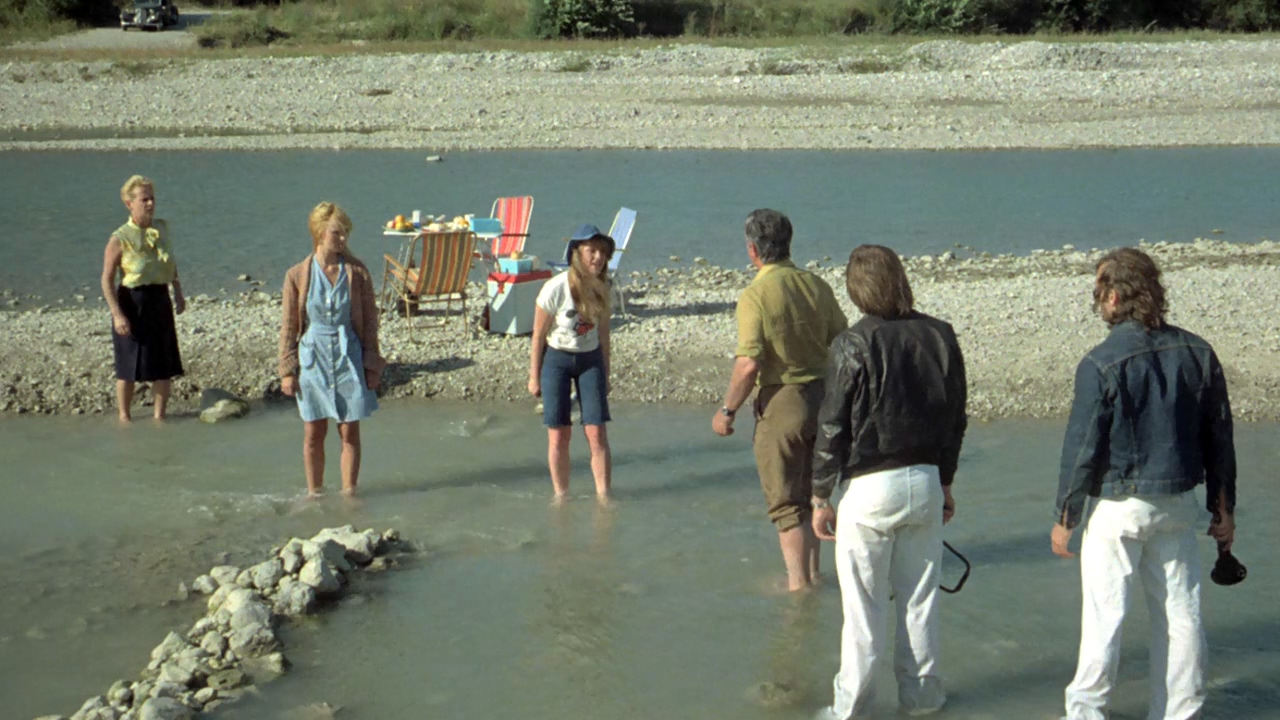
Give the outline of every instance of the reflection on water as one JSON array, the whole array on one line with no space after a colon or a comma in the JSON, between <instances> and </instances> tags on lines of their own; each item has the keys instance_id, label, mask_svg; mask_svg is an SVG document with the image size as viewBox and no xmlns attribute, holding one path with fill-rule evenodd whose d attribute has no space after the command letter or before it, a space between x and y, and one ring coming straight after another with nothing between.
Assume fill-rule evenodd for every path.
<instances>
[{"instance_id":1,"label":"reflection on water","mask_svg":"<svg viewBox=\"0 0 1280 720\"><path fill-rule=\"evenodd\" d=\"M300 706L327 701L352 719L520 717L524 720L683 719L802 720L828 701L839 658L840 607L833 574L814 592L795 597L771 590L783 574L745 436L712 437L702 408L618 408L613 429L617 503L602 509L587 495L551 509L543 429L526 406L389 403L365 424L364 501L301 503L301 427L292 411L264 409L240 422L210 427L191 420L121 429L99 419L29 418L0 420L0 577L0 690L6 718L70 712L118 678L135 676L166 632L190 626L203 604L179 596L179 586L216 563L252 563L284 539L337 524L399 529L426 552L398 571L362 578L340 606L287 628L285 636L294 671L237 706L219 709L216 718L274 718ZM1010 422L972 428L955 489L958 512L945 537L974 562L973 576L961 594L942 598L943 669L951 698L945 715L963 720L1056 718L1074 666L1079 620L1078 564L1052 558L1047 545L1062 424ZM1204 586L1210 652L1210 720L1263 720L1280 708L1280 616L1269 599L1280 593L1279 562L1268 551L1279 539L1280 493L1265 473L1280 460L1274 425L1238 427L1241 479L1238 553L1252 573L1239 587ZM1142 719L1146 711L1146 609L1136 606L1126 631L1116 718ZM895 717L892 671L883 668L876 717ZM585 443L576 445L574 486L589 488ZM1203 540L1204 560L1212 560L1212 541Z\"/></svg>"},{"instance_id":2,"label":"reflection on water","mask_svg":"<svg viewBox=\"0 0 1280 720\"><path fill-rule=\"evenodd\" d=\"M550 508L549 538L541 559L542 570L536 580L535 608L526 625L529 655L522 673L523 680L534 685L528 689L528 697L541 697L552 716L570 717L582 708L592 708L595 718L635 718L636 710L625 686L617 681L624 669L618 662L618 600L623 582L614 553L613 528L617 510L592 502Z\"/></svg>"}]
</instances>

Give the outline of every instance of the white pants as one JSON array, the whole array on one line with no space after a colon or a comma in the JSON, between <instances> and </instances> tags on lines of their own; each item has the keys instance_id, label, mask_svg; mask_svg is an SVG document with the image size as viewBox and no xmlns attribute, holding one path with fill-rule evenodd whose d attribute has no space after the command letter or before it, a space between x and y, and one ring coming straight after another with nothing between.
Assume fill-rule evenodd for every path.
<instances>
[{"instance_id":1,"label":"white pants","mask_svg":"<svg viewBox=\"0 0 1280 720\"><path fill-rule=\"evenodd\" d=\"M892 594L897 610L897 640L893 658L900 704L909 712L925 712L940 709L946 698L937 669L938 646L937 607L942 547L941 537L943 497L937 466L917 465L853 478L839 504L836 527L835 563L841 590L844 616L841 651L841 667L834 681L834 701L825 716L845 720L865 713L874 697L873 673L887 642L886 616Z\"/></svg>"},{"instance_id":2,"label":"white pants","mask_svg":"<svg viewBox=\"0 0 1280 720\"><path fill-rule=\"evenodd\" d=\"M1200 611L1201 571L1193 526L1200 514L1192 491L1174 495L1100 499L1086 525L1081 547L1081 566L1083 605L1081 639L1077 672L1066 692L1067 720L1105 720L1108 697L1115 680L1120 649L1122 624L1135 578L1141 576L1150 617L1151 632L1150 660L1151 702L1147 720L1190 720L1198 717L1205 698L1203 675L1206 646Z\"/></svg>"}]
</instances>

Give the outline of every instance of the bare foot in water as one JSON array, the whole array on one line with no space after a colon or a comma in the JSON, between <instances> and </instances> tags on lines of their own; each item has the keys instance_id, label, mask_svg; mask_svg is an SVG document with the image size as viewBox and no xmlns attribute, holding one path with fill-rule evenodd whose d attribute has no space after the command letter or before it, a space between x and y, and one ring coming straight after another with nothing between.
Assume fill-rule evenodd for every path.
<instances>
[{"instance_id":1,"label":"bare foot in water","mask_svg":"<svg viewBox=\"0 0 1280 720\"><path fill-rule=\"evenodd\" d=\"M128 414L120 414L117 419L118 423L126 425L131 423L131 416Z\"/></svg>"},{"instance_id":2,"label":"bare foot in water","mask_svg":"<svg viewBox=\"0 0 1280 720\"><path fill-rule=\"evenodd\" d=\"M290 515L295 515L315 509L319 508L319 501L324 496L322 491L308 492L304 495L298 496L289 502L287 513Z\"/></svg>"},{"instance_id":3,"label":"bare foot in water","mask_svg":"<svg viewBox=\"0 0 1280 720\"><path fill-rule=\"evenodd\" d=\"M563 507L568 503L569 497L567 494L556 493L553 497L550 503L552 507Z\"/></svg>"}]
</instances>

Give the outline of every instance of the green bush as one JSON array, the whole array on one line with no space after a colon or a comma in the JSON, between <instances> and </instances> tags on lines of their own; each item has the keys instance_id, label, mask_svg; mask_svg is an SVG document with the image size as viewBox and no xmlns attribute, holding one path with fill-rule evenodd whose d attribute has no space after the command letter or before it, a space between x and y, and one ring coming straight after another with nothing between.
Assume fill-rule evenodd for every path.
<instances>
[{"instance_id":1,"label":"green bush","mask_svg":"<svg viewBox=\"0 0 1280 720\"><path fill-rule=\"evenodd\" d=\"M530 0L529 21L531 35L544 38L600 38L629 37L635 35L636 27L634 8L630 0Z\"/></svg>"},{"instance_id":2,"label":"green bush","mask_svg":"<svg viewBox=\"0 0 1280 720\"><path fill-rule=\"evenodd\" d=\"M112 3L104 0L0 0L0 27L13 28L56 25L60 23L70 22L80 26L92 26L110 23L118 19L118 10Z\"/></svg>"},{"instance_id":3,"label":"green bush","mask_svg":"<svg viewBox=\"0 0 1280 720\"><path fill-rule=\"evenodd\" d=\"M1254 32L1280 29L1280 0L1204 0L1202 7L1204 26L1213 30Z\"/></svg>"},{"instance_id":4,"label":"green bush","mask_svg":"<svg viewBox=\"0 0 1280 720\"><path fill-rule=\"evenodd\" d=\"M213 22L201 25L197 31L197 42L201 47L210 48L228 47L238 48L269 45L279 40L289 37L289 33L274 26L270 12L264 8L251 12L232 14Z\"/></svg>"},{"instance_id":5,"label":"green bush","mask_svg":"<svg viewBox=\"0 0 1280 720\"><path fill-rule=\"evenodd\" d=\"M953 34L977 32L983 29L984 19L978 0L898 0L892 11L892 31L896 33L934 33Z\"/></svg>"}]
</instances>

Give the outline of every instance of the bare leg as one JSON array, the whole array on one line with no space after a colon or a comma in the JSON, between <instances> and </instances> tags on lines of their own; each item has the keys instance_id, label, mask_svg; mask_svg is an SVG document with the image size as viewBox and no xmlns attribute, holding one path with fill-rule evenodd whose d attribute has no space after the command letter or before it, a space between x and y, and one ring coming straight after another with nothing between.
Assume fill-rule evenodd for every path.
<instances>
[{"instance_id":1,"label":"bare leg","mask_svg":"<svg viewBox=\"0 0 1280 720\"><path fill-rule=\"evenodd\" d=\"M167 379L155 381L151 384L151 389L154 399L154 418L157 420L164 420L166 416L167 405L171 390L171 381Z\"/></svg>"},{"instance_id":2,"label":"bare leg","mask_svg":"<svg viewBox=\"0 0 1280 720\"><path fill-rule=\"evenodd\" d=\"M341 459L342 485L342 494L349 496L356 495L361 458L361 442L359 421L355 422L338 424L338 430L342 442Z\"/></svg>"},{"instance_id":3,"label":"bare leg","mask_svg":"<svg viewBox=\"0 0 1280 720\"><path fill-rule=\"evenodd\" d=\"M609 501L611 494L611 474L612 468L611 451L608 441L607 430L604 424L583 426L590 447L591 465L598 499L605 502Z\"/></svg>"},{"instance_id":4,"label":"bare leg","mask_svg":"<svg viewBox=\"0 0 1280 720\"><path fill-rule=\"evenodd\" d=\"M811 580L809 569L809 555L811 542L807 536L805 523L784 531L779 531L779 539L788 579L788 589L793 592L807 588Z\"/></svg>"},{"instance_id":5,"label":"bare leg","mask_svg":"<svg viewBox=\"0 0 1280 720\"><path fill-rule=\"evenodd\" d=\"M325 459L325 450L324 446L328 425L328 420L319 420L304 423L304 469L309 496L317 496L323 491L323 483Z\"/></svg>"},{"instance_id":6,"label":"bare leg","mask_svg":"<svg viewBox=\"0 0 1280 720\"><path fill-rule=\"evenodd\" d=\"M135 383L131 381L117 380L116 387L116 391L118 410L118 419L122 422L131 422L131 405L133 400L135 388Z\"/></svg>"},{"instance_id":7,"label":"bare leg","mask_svg":"<svg viewBox=\"0 0 1280 720\"><path fill-rule=\"evenodd\" d=\"M570 426L548 428L548 460L556 501L560 502L567 498L569 483L570 467L569 446L572 430Z\"/></svg>"}]
</instances>

